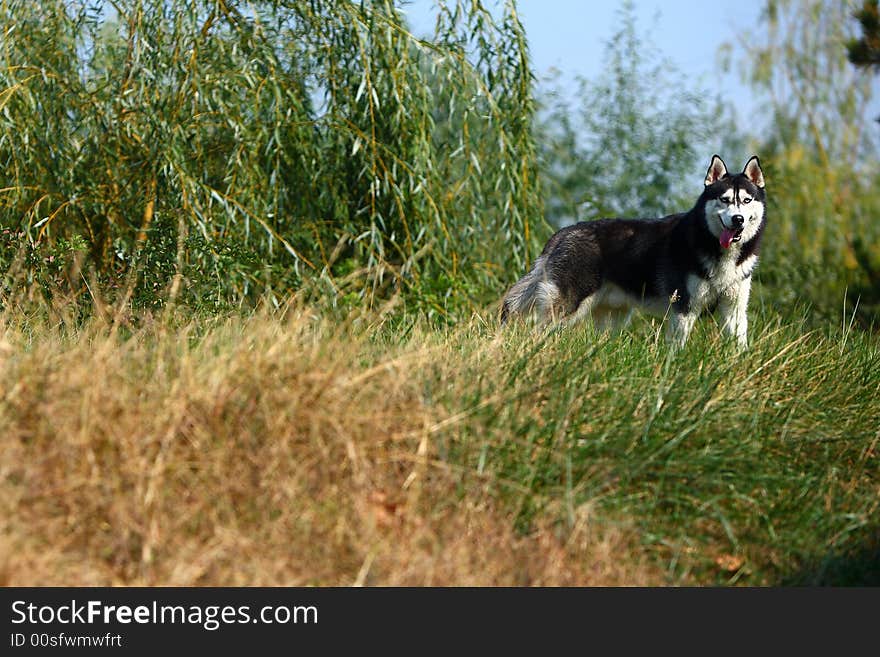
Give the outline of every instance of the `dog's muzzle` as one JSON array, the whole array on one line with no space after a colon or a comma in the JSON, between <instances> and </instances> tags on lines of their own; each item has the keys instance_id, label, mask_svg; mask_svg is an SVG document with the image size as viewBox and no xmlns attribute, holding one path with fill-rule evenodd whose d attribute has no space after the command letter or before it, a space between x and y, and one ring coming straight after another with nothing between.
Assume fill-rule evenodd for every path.
<instances>
[{"instance_id":1,"label":"dog's muzzle","mask_svg":"<svg viewBox=\"0 0 880 657\"><path fill-rule=\"evenodd\" d=\"M724 249L728 249L732 243L740 242L744 226L745 220L742 215L735 215L731 218L733 226L728 228L723 221L721 222L723 229L719 238L719 243Z\"/></svg>"},{"instance_id":2,"label":"dog's muzzle","mask_svg":"<svg viewBox=\"0 0 880 657\"><path fill-rule=\"evenodd\" d=\"M734 215L732 218L732 231L734 235L732 242L736 242L740 241L743 230L744 229L745 219L742 215Z\"/></svg>"}]
</instances>

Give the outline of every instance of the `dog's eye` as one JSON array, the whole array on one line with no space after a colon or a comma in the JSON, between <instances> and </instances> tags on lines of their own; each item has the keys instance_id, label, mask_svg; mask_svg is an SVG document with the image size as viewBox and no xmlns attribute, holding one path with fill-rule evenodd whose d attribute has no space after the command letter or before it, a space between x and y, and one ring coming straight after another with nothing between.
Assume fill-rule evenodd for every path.
<instances>
[{"instance_id":1,"label":"dog's eye","mask_svg":"<svg viewBox=\"0 0 880 657\"><path fill-rule=\"evenodd\" d=\"M751 202L753 200L750 198L744 198L742 201L743 204L747 204Z\"/></svg>"},{"instance_id":2,"label":"dog's eye","mask_svg":"<svg viewBox=\"0 0 880 657\"><path fill-rule=\"evenodd\" d=\"M718 199L724 204L728 205L732 202L730 198L722 197Z\"/></svg>"}]
</instances>

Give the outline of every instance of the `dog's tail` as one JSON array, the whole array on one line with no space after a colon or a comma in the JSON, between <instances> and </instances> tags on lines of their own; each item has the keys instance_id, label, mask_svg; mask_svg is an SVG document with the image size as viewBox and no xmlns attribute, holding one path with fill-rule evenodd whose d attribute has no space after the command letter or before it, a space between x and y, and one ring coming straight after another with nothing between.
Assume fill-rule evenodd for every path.
<instances>
[{"instance_id":1,"label":"dog's tail","mask_svg":"<svg viewBox=\"0 0 880 657\"><path fill-rule=\"evenodd\" d=\"M513 315L525 315L532 311L546 293L545 288L547 284L546 255L537 258L530 271L511 287L503 301L500 320L503 325Z\"/></svg>"}]
</instances>

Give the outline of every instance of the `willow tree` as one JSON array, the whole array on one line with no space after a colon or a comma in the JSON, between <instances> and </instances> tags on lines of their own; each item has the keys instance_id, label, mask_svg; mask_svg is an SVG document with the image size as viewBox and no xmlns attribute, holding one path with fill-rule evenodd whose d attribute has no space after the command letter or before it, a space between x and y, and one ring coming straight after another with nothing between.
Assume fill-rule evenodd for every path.
<instances>
[{"instance_id":1,"label":"willow tree","mask_svg":"<svg viewBox=\"0 0 880 657\"><path fill-rule=\"evenodd\" d=\"M382 0L357 3L315 0L260 2L149 0L81 3L5 0L0 7L0 157L0 224L27 250L59 254L59 245L84 244L87 266L110 287L129 280L136 298L153 304L178 293L194 301L229 302L268 294L276 300L304 288L371 301L397 294L431 312L445 314L499 294L510 269L521 269L533 254L540 202L532 135L532 80L524 32L512 1L496 17L477 0L440 5L434 38L415 38L395 4ZM36 268L48 258L30 258Z\"/></svg>"}]
</instances>

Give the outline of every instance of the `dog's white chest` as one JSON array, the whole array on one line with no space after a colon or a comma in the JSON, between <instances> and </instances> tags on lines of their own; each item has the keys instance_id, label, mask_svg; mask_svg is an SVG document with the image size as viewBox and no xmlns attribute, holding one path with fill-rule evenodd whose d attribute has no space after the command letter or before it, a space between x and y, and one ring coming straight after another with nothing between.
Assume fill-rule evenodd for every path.
<instances>
[{"instance_id":1,"label":"dog's white chest","mask_svg":"<svg viewBox=\"0 0 880 657\"><path fill-rule=\"evenodd\" d=\"M722 292L737 284L750 275L756 264L757 260L757 256L753 255L748 256L741 264L736 265L736 258L734 254L730 254L714 263L704 262L708 276L708 284L717 291Z\"/></svg>"},{"instance_id":2,"label":"dog's white chest","mask_svg":"<svg viewBox=\"0 0 880 657\"><path fill-rule=\"evenodd\" d=\"M690 276L688 283L688 288L692 306L703 308L713 304L721 295L730 296L736 296L743 282L752 273L758 258L752 254L737 266L735 254L730 254L714 262L704 261L703 265L706 269L707 277Z\"/></svg>"}]
</instances>

